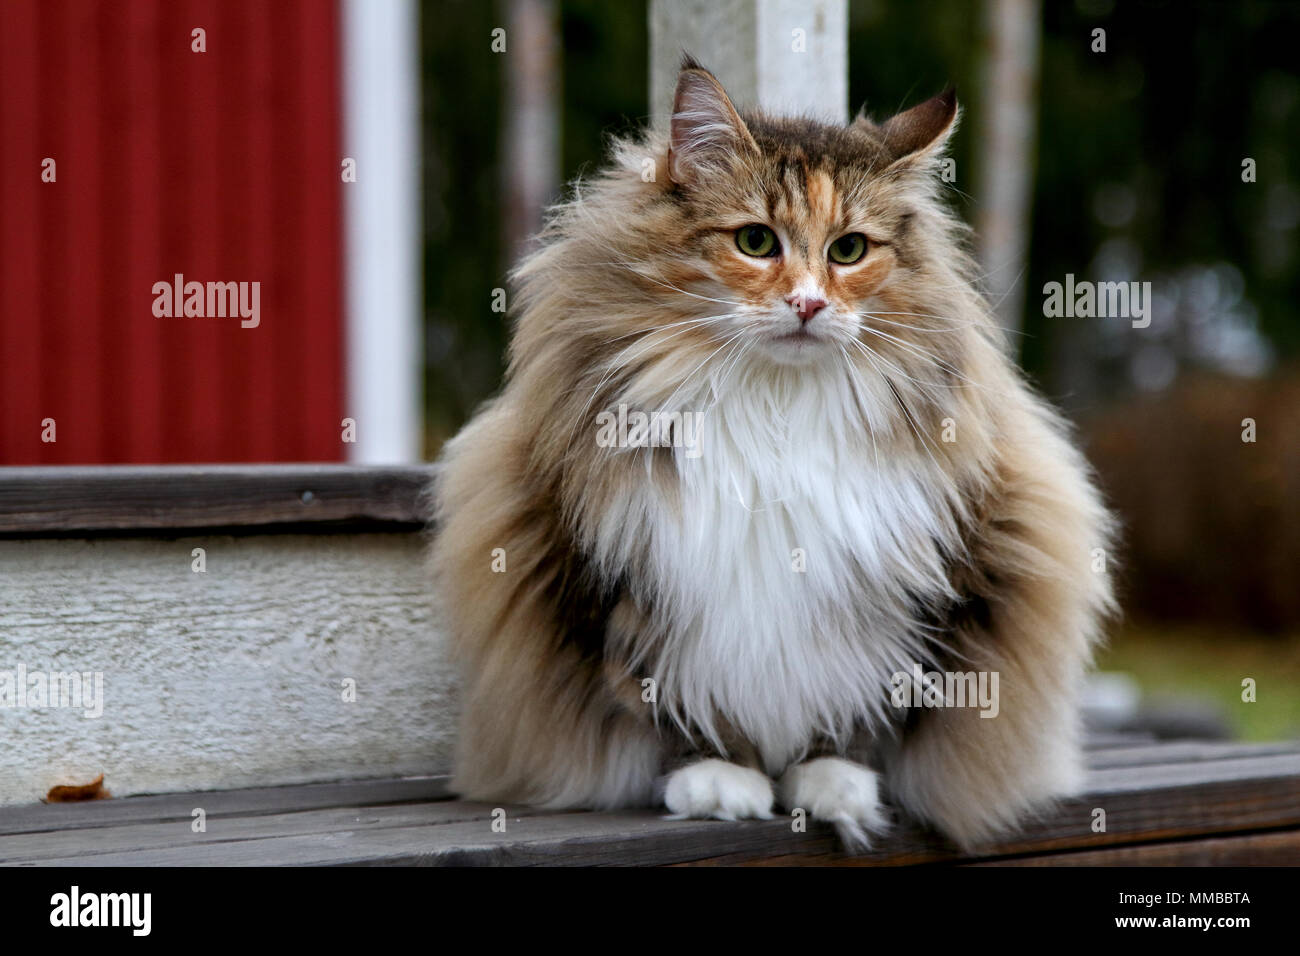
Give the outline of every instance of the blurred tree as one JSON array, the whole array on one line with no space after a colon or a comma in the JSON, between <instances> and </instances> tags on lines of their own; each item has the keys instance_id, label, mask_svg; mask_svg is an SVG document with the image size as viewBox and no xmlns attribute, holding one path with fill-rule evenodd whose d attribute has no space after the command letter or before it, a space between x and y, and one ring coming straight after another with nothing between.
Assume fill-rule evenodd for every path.
<instances>
[{"instance_id":1,"label":"blurred tree","mask_svg":"<svg viewBox=\"0 0 1300 956\"><path fill-rule=\"evenodd\" d=\"M554 0L507 0L507 35L511 44L506 59L506 101L511 107L502 111L504 130L504 203L500 210L503 236L508 259L515 262L525 250L527 242L541 230L545 208L555 200L560 186L560 64L558 12Z\"/></svg>"},{"instance_id":2,"label":"blurred tree","mask_svg":"<svg viewBox=\"0 0 1300 956\"><path fill-rule=\"evenodd\" d=\"M1034 170L1021 360L1052 396L1077 414L1133 389L1167 386L1185 367L1253 374L1300 350L1296 303L1300 298L1300 187L1294 147L1300 92L1293 47L1300 30L1300 4L1079 0L1043 5L1036 145L1027 165ZM501 95L509 54L491 53L491 31L508 23L503 9L470 0L437 0L424 6L425 229L430 453L498 386L506 336L504 317L490 311L491 290L502 286L510 257L499 225L503 209L498 134L507 109ZM993 95L981 81L982 6L963 0L852 0L850 7L850 100L879 118L956 83L967 123L953 143L957 177L949 196L961 215L978 223L980 213L998 154L975 149ZM562 86L561 180L600 161L608 134L637 125L647 114L646 3L559 0ZM1134 330L1126 320L1044 318L1041 288L1067 275L1152 280L1158 308L1150 330ZM1256 182L1242 181L1245 159L1255 160ZM1105 52L1094 52L1097 29L1105 31Z\"/></svg>"},{"instance_id":3,"label":"blurred tree","mask_svg":"<svg viewBox=\"0 0 1300 956\"><path fill-rule=\"evenodd\" d=\"M1135 388L1156 389L1170 385L1183 370L1201 367L1240 374L1264 371L1271 357L1294 354L1300 343L1296 304L1300 289L1295 229L1300 211L1294 143L1300 95L1293 44L1300 33L1300 5L1251 1L1233 4L1152 2L1116 4L1108 0L1045 5L1041 129L1033 223L1025 359L1057 395L1078 410L1121 398ZM1050 319L1041 315L1041 288L1067 275L1151 281L1157 309L1150 329L1133 329L1125 319ZM1257 160L1258 182L1243 182L1243 160ZM1104 30L1105 52L1095 51L1095 30Z\"/></svg>"},{"instance_id":4,"label":"blurred tree","mask_svg":"<svg viewBox=\"0 0 1300 956\"><path fill-rule=\"evenodd\" d=\"M975 194L981 197L975 224L988 294L1003 326L1014 333L1020 331L1025 300L1024 274L1036 139L1041 10L1039 0L984 0L982 81L986 106L979 115L975 135L979 156L979 179ZM1008 343L1018 354L1020 341L1013 333Z\"/></svg>"},{"instance_id":5,"label":"blurred tree","mask_svg":"<svg viewBox=\"0 0 1300 956\"><path fill-rule=\"evenodd\" d=\"M510 3L490 4L475 0L431 0L422 6L426 348L426 453L430 456L500 384L507 338L506 315L492 311L493 290L505 287L514 247L539 222L533 212L520 217L517 231L503 229L518 209L535 210L537 200L510 197L516 185L532 196L553 192L544 183L566 182L601 159L608 134L636 126L647 114L646 17L644 0L612 4L589 0L564 0L558 4L560 48L552 64L560 72L554 88L565 92L553 115L558 123L558 173L547 171L554 145L527 146L547 140L551 99L542 89L527 90L530 117L526 123L504 96L512 71L518 82L530 83L547 72L545 37L514 35L532 30L524 19L512 20ZM493 30L506 29L505 52L493 52ZM520 145L508 161L502 153L512 135ZM515 15L527 16L545 7L515 6Z\"/></svg>"},{"instance_id":6,"label":"blurred tree","mask_svg":"<svg viewBox=\"0 0 1300 956\"><path fill-rule=\"evenodd\" d=\"M473 0L439 0L421 7L423 164L424 274L426 321L426 453L431 454L498 385L506 336L504 317L490 311L492 289L503 285L499 214L501 202L498 150L505 54L492 53L492 31L506 24L492 5Z\"/></svg>"}]
</instances>

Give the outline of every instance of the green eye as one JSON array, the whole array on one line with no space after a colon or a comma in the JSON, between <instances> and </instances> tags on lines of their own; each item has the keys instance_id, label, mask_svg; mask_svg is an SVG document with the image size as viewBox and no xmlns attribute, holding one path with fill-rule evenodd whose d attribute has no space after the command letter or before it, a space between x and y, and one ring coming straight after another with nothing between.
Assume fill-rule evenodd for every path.
<instances>
[{"instance_id":1,"label":"green eye","mask_svg":"<svg viewBox=\"0 0 1300 956\"><path fill-rule=\"evenodd\" d=\"M866 237L860 233L852 233L841 237L831 244L829 251L829 257L833 262L844 265L854 264L864 256L868 245Z\"/></svg>"},{"instance_id":2,"label":"green eye","mask_svg":"<svg viewBox=\"0 0 1300 956\"><path fill-rule=\"evenodd\" d=\"M763 257L774 255L780 250L775 234L769 227L762 225L748 225L738 230L736 234L736 242L739 249L748 256Z\"/></svg>"}]
</instances>

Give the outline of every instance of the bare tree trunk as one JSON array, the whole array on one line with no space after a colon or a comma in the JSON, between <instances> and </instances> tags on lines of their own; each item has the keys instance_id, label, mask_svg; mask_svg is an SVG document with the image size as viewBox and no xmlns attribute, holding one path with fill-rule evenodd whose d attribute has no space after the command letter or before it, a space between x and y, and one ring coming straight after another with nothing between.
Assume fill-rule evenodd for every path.
<instances>
[{"instance_id":1,"label":"bare tree trunk","mask_svg":"<svg viewBox=\"0 0 1300 956\"><path fill-rule=\"evenodd\" d=\"M559 143L560 101L559 30L557 4L552 0L504 0L506 17L505 88L502 173L505 201L502 207L502 236L509 262L513 264L525 250L528 240L540 230L545 207L556 198L559 185L560 149Z\"/></svg>"},{"instance_id":2,"label":"bare tree trunk","mask_svg":"<svg viewBox=\"0 0 1300 956\"><path fill-rule=\"evenodd\" d=\"M978 139L977 229L980 259L986 275L987 289L1002 325L1013 332L1021 329L1025 296L1024 278L1035 155L1041 24L1040 0L985 0L984 9L987 53L983 67L983 107ZM1018 351L1018 341L1010 341L1013 351Z\"/></svg>"}]
</instances>

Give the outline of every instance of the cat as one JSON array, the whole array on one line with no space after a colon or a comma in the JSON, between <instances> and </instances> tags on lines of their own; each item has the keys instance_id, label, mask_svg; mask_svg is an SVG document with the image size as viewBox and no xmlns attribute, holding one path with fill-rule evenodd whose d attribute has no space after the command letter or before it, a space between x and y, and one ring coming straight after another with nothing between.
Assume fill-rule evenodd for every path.
<instances>
[{"instance_id":1,"label":"cat","mask_svg":"<svg viewBox=\"0 0 1300 956\"><path fill-rule=\"evenodd\" d=\"M1111 548L1112 521L1061 419L1023 382L979 293L962 223L942 203L939 167L959 111L951 90L878 124L861 114L847 126L738 111L713 73L684 58L669 127L614 141L610 164L552 210L536 251L517 268L506 385L442 451L430 562L450 648L462 671L462 708L453 788L466 798L571 809L663 805L676 818L769 819L777 806L835 824L848 849L861 849L893 823L885 802L969 848L996 837L1081 782L1079 688L1114 601L1106 574L1093 571L1094 550ZM997 708L970 706L914 685L916 672L993 677Z\"/></svg>"}]
</instances>

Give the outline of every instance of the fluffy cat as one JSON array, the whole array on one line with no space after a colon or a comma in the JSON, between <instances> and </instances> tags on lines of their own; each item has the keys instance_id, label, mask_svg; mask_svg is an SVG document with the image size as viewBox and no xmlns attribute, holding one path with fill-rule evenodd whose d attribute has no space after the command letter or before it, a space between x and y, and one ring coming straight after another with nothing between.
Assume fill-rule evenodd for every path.
<instances>
[{"instance_id":1,"label":"fluffy cat","mask_svg":"<svg viewBox=\"0 0 1300 956\"><path fill-rule=\"evenodd\" d=\"M437 482L433 571L451 647L463 670L463 704L454 788L468 798L559 807L663 805L679 817L769 818L777 804L834 823L851 847L888 826L884 798L968 848L1014 826L1024 813L1074 789L1082 777L1076 696L1112 598L1106 576L1091 569L1093 549L1109 547L1110 519L1059 418L1023 383L977 290L961 224L939 200L938 164L958 111L951 91L877 125L861 115L847 127L738 111L712 73L685 59L669 127L615 143L611 163L552 212L538 251L519 266L507 384L445 448ZM996 717L971 706L896 706L897 677L916 671L997 673ZM665 415L658 429L623 428L639 412Z\"/></svg>"}]
</instances>

